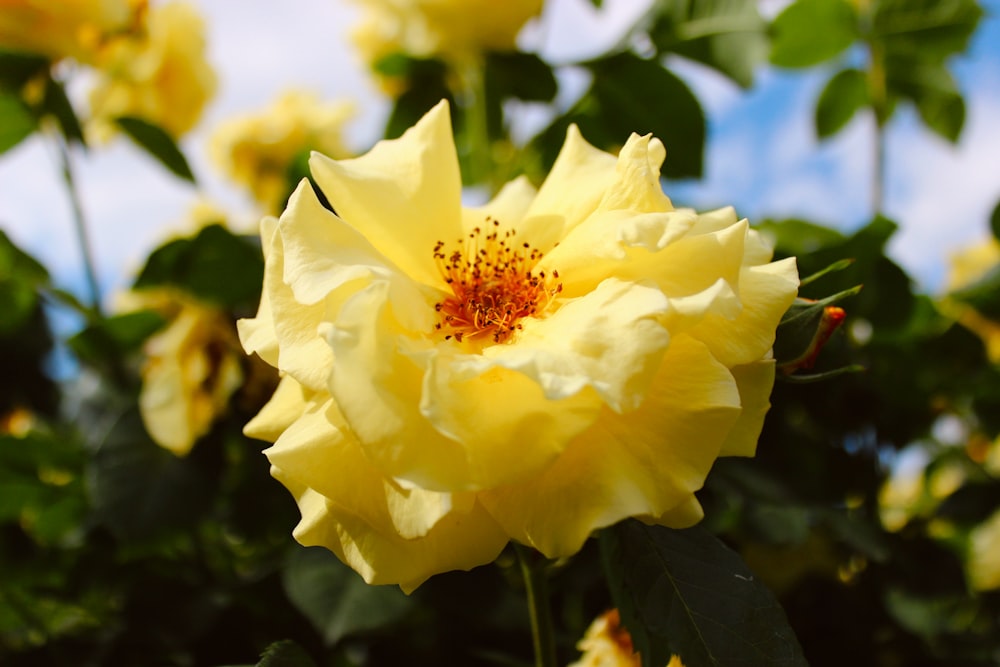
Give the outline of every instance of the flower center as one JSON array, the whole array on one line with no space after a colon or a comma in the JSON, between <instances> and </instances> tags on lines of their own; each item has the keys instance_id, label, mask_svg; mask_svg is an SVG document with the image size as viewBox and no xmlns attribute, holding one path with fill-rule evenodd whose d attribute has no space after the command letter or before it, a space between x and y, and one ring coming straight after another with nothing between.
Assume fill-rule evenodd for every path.
<instances>
[{"instance_id":1,"label":"flower center","mask_svg":"<svg viewBox=\"0 0 1000 667\"><path fill-rule=\"evenodd\" d=\"M486 231L477 226L466 238L457 240L455 250L446 254L444 241L438 241L434 248L434 257L442 276L453 293L434 305L441 318L435 326L436 331L447 331L446 340L490 336L495 343L506 342L514 332L522 328L521 319L541 312L562 289L558 272L532 271L544 254L527 243L515 241L516 232L512 229L500 234L498 221L487 216Z\"/></svg>"}]
</instances>

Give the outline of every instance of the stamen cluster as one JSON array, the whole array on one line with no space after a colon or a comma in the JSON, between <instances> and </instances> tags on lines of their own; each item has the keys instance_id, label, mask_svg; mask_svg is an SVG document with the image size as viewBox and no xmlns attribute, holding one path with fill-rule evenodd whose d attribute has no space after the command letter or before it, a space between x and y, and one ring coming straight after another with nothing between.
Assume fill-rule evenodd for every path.
<instances>
[{"instance_id":1,"label":"stamen cluster","mask_svg":"<svg viewBox=\"0 0 1000 667\"><path fill-rule=\"evenodd\" d=\"M454 293L434 305L443 318L435 326L435 330L447 330L446 340L453 337L460 342L464 339L490 336L495 343L506 342L514 332L522 328L521 319L541 312L562 289L558 272L532 271L544 254L526 242L515 242L516 231L512 229L499 233L499 221L486 217L486 231L477 226L465 238L456 240L457 249L446 254L444 241L438 241L434 248L434 257L443 278Z\"/></svg>"}]
</instances>

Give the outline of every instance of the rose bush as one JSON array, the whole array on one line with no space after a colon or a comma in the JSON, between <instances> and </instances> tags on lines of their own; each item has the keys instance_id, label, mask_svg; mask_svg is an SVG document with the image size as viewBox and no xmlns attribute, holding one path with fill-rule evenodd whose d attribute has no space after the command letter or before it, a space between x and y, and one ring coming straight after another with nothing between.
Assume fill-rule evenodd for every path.
<instances>
[{"instance_id":1,"label":"rose bush","mask_svg":"<svg viewBox=\"0 0 1000 667\"><path fill-rule=\"evenodd\" d=\"M360 158L336 161L315 153L310 161L313 178L336 212L324 208L308 182L301 183L279 219L267 218L260 224L267 265L258 315L238 322L243 346L280 370L284 377L276 394L245 432L276 443L266 451L274 475L296 496L303 519L293 534L302 544L327 546L371 583L397 583L409 591L434 573L491 562L511 538L555 559L576 553L592 531L629 517L673 527L693 525L703 514L695 496L717 456L753 456L775 376L771 349L777 323L796 295L798 279L794 258L772 263L768 244L729 208L702 214L674 208L660 186L659 168L666 154L662 142L649 136L631 136L616 157L591 147L573 126L550 174L538 190L519 177L483 207L465 207L447 104L441 103L399 139L381 142Z\"/></svg>"}]
</instances>

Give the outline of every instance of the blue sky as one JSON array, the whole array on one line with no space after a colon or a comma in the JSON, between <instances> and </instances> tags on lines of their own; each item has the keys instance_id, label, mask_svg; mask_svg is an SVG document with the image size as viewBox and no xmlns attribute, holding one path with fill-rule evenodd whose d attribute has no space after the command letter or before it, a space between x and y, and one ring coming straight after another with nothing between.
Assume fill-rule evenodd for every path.
<instances>
[{"instance_id":1,"label":"blue sky","mask_svg":"<svg viewBox=\"0 0 1000 667\"><path fill-rule=\"evenodd\" d=\"M181 142L201 181L198 191L175 179L122 140L77 158L77 170L105 294L125 288L149 251L172 235L190 232L187 211L201 197L228 210L237 229L255 230L256 216L250 200L221 178L207 157L206 142L215 124L235 113L262 108L284 89L308 88L326 99L353 98L360 112L351 129L350 143L360 150L376 139L388 106L345 41L358 9L346 0L288 0L276 16L274 0L194 0L207 19L210 59L219 71L220 88L200 127ZM812 129L812 106L829 73L760 70L755 88L745 92L714 74L678 61L677 70L697 92L709 118L709 140L704 180L665 185L674 202L703 209L730 204L751 220L797 216L849 231L870 218L871 124L861 117L835 138L818 144ZM897 114L889 130L886 212L902 226L889 250L929 292L940 288L949 252L986 236L988 215L1000 197L1000 0L984 0L987 12L969 55L953 64L968 105L966 131L956 147L923 131L910 109ZM71 233L71 219L50 148L35 138L0 158L0 224L14 239L45 262L62 285L79 288L80 264ZM614 41L642 5L634 0L604 0L605 14L597 18L586 11L587 0L549 0L540 48L552 56L565 55L572 45L585 44L594 54ZM763 1L764 10L774 12L784 0Z\"/></svg>"}]
</instances>

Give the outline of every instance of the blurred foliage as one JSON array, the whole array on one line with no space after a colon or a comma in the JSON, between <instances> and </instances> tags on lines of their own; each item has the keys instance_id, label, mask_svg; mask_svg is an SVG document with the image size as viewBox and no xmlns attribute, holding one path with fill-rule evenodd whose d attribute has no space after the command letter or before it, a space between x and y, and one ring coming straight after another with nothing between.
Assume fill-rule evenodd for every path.
<instances>
[{"instance_id":1,"label":"blurred foliage","mask_svg":"<svg viewBox=\"0 0 1000 667\"><path fill-rule=\"evenodd\" d=\"M605 531L568 562L547 563L560 665L576 659L575 644L595 616L616 604L650 667L683 650L687 665L993 665L1000 661L1000 592L975 590L969 570L973 533L1000 505L1000 418L1000 369L988 360L982 340L946 315L885 252L898 223L879 216L848 233L805 220L761 220L780 257L795 256L806 282L778 333L775 352L781 371L755 459L720 459L700 496L707 519L690 531L670 531L630 521ZM19 666L216 665L528 665L531 643L523 586L512 549L488 567L436 576L408 597L395 588L369 586L325 549L299 547L289 534L298 517L294 501L270 476L261 443L244 438L241 428L269 397L276 380L245 360L243 385L188 456L179 458L157 445L143 427L138 403L147 343L170 319L153 309L103 316L52 285L47 270L0 233L0 359L6 372L0 403L0 664ZM554 64L524 52L485 53L478 76L452 71L444 61L392 53L375 65L395 93L384 136L397 137L442 97L450 100L466 181L493 187L522 172L538 182L551 165L571 122L600 148L615 150L633 132L652 132L667 145L666 178L699 177L703 170L706 120L701 101L669 66L675 56L692 60L749 89L762 62L831 73L814 110L818 136L833 136L865 108L884 126L900 102L912 102L929 130L956 142L964 122L964 102L947 65L964 51L983 13L975 0L795 0L768 25L752 0L658 0L618 46L581 62ZM263 272L259 243L216 223L154 249L135 281L134 289L171 288L223 311L232 322L256 308ZM0 154L37 131L54 129L61 142L82 146L84 134L58 73L44 57L0 51ZM173 173L193 182L185 156L167 133L146 121L125 117L118 126ZM65 308L83 316L83 327L66 341L78 367L70 380L52 379L52 310ZM994 318L1000 311L1000 275L994 271L952 297ZM513 115L525 104L544 109L546 121L515 147L509 135ZM888 499L914 451L923 464L910 473L902 517L888 520ZM577 100L560 97L560 73L568 68L590 79ZM286 167L290 190L307 172L304 154ZM987 223L1000 239L1000 205Z\"/></svg>"}]
</instances>

